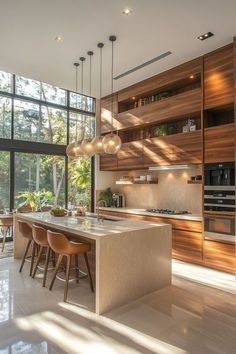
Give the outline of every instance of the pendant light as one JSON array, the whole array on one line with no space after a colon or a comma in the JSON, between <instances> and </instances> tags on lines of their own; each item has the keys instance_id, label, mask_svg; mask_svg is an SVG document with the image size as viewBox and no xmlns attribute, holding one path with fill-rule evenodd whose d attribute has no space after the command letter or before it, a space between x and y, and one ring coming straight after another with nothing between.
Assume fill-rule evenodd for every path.
<instances>
[{"instance_id":1,"label":"pendant light","mask_svg":"<svg viewBox=\"0 0 236 354\"><path fill-rule=\"evenodd\" d=\"M81 142L81 148L85 156L90 157L92 157L94 154L94 150L92 141L93 141L92 127L91 116L89 119L89 126L90 124L89 131L89 137L85 139ZM89 56L90 61L89 78L89 94L91 98L92 75L92 57L93 53L92 51L88 51L87 53Z\"/></svg>"},{"instance_id":2,"label":"pendant light","mask_svg":"<svg viewBox=\"0 0 236 354\"><path fill-rule=\"evenodd\" d=\"M78 128L77 117L77 113L76 115L76 127L75 142L71 143L69 143L66 149L66 153L69 159L70 158L74 158L76 157L76 153L78 149ZM74 62L75 72L75 81L76 99L76 109L77 107L77 100L78 82L78 72L79 64L77 61L75 64Z\"/></svg>"},{"instance_id":3,"label":"pendant light","mask_svg":"<svg viewBox=\"0 0 236 354\"><path fill-rule=\"evenodd\" d=\"M82 115L82 130L80 139L77 144L75 149L75 153L76 157L80 157L84 156L84 153L81 144L82 140L83 142L84 136L84 115ZM83 64L85 60L85 57L80 57L81 65L81 92L83 95L83 77L84 73L83 68ZM77 98L76 100L76 108L77 106ZM76 99L77 97L77 91L76 93Z\"/></svg>"},{"instance_id":4,"label":"pendant light","mask_svg":"<svg viewBox=\"0 0 236 354\"><path fill-rule=\"evenodd\" d=\"M112 51L111 70L111 131L109 134L105 135L102 141L104 150L105 153L110 154L115 154L120 150L122 142L121 141L120 137L116 134L114 133L113 120L113 75L114 55L114 43L116 40L116 36L111 35L113 36L108 37L112 44Z\"/></svg>"},{"instance_id":5,"label":"pendant light","mask_svg":"<svg viewBox=\"0 0 236 354\"><path fill-rule=\"evenodd\" d=\"M100 92L99 94L100 98L99 117L100 118L99 122L99 124L97 120L98 128L99 133L101 130L101 107L102 89L102 49L104 46L104 44L102 43L98 43L97 47L100 49ZM103 139L103 135L102 137L100 133L97 137L96 135L92 142L95 155L96 154L102 154L104 153L103 142L102 144Z\"/></svg>"}]
</instances>

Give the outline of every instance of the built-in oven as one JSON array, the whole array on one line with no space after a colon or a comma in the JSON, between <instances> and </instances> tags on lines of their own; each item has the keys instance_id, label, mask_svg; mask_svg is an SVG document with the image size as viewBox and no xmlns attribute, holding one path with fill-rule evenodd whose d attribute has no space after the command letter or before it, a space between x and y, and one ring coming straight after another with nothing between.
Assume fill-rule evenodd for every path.
<instances>
[{"instance_id":1,"label":"built-in oven","mask_svg":"<svg viewBox=\"0 0 236 354\"><path fill-rule=\"evenodd\" d=\"M205 164L204 169L204 211L231 212L235 212L235 162L221 162L215 163Z\"/></svg>"},{"instance_id":2,"label":"built-in oven","mask_svg":"<svg viewBox=\"0 0 236 354\"><path fill-rule=\"evenodd\" d=\"M212 240L225 243L235 243L235 219L234 215L230 216L231 215L206 215L205 213L204 220L204 238L208 240Z\"/></svg>"},{"instance_id":3,"label":"built-in oven","mask_svg":"<svg viewBox=\"0 0 236 354\"><path fill-rule=\"evenodd\" d=\"M212 163L206 164L204 166L204 185L207 186L234 186L235 184L235 163L233 162L220 162L216 163Z\"/></svg>"}]
</instances>

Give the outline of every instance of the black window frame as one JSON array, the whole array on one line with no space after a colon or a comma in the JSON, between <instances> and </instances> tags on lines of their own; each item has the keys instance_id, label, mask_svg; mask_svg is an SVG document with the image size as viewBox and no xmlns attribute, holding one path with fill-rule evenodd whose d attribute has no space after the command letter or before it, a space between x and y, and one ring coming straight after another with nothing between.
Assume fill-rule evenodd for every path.
<instances>
[{"instance_id":1,"label":"black window frame","mask_svg":"<svg viewBox=\"0 0 236 354\"><path fill-rule=\"evenodd\" d=\"M96 117L95 111L93 112L81 110L70 106L70 93L75 91L66 90L66 105L63 105L29 97L22 95L16 94L16 74L12 74L12 92L0 91L0 96L12 98L11 127L11 139L4 138L0 138L0 151L8 151L10 154L10 210L14 209L14 192L15 170L15 153L21 152L39 154L63 156L65 157L65 207L68 208L68 158L66 154L66 148L69 143L70 132L69 131L69 124L70 112L86 115L87 116ZM29 141L14 139L14 100L16 99L37 104L41 107L44 106L63 110L67 112L67 122L66 127L67 131L66 140L67 145L61 145ZM94 212L94 188L95 178L94 174L95 168L95 159L93 156L91 159L91 211ZM93 109L95 110L96 104L96 99L91 96L94 101ZM83 94L82 96L91 97L89 96Z\"/></svg>"}]
</instances>

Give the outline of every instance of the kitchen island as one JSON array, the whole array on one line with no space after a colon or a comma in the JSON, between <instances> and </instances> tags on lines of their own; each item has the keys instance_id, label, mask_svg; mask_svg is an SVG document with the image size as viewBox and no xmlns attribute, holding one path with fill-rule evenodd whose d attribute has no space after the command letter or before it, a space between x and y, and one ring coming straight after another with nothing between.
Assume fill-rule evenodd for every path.
<instances>
[{"instance_id":1,"label":"kitchen island","mask_svg":"<svg viewBox=\"0 0 236 354\"><path fill-rule=\"evenodd\" d=\"M95 310L98 315L128 303L156 290L163 288L171 284L171 226L169 225L142 221L117 218L107 218L103 222L98 220L92 215L85 217L68 216L62 217L55 217L47 213L25 213L25 214L14 214L14 258L21 258L23 254L25 245L25 240L19 232L18 220L25 221L30 224L38 223L36 224L46 228L64 233L69 238L74 240L90 242L95 245Z\"/></svg>"}]
</instances>

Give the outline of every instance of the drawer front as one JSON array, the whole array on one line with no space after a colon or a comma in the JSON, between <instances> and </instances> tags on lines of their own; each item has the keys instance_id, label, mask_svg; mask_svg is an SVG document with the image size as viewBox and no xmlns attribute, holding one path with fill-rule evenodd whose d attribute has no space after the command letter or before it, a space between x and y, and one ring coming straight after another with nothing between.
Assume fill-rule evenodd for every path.
<instances>
[{"instance_id":1,"label":"drawer front","mask_svg":"<svg viewBox=\"0 0 236 354\"><path fill-rule=\"evenodd\" d=\"M206 241L205 239L204 244L204 262L207 266L228 272L233 273L235 273L235 246L230 244L226 244L212 241Z\"/></svg>"},{"instance_id":2,"label":"drawer front","mask_svg":"<svg viewBox=\"0 0 236 354\"><path fill-rule=\"evenodd\" d=\"M181 230L173 230L175 241L174 251L173 253L174 257L184 259L186 259L190 261L202 261L203 254L202 239L202 234L194 232Z\"/></svg>"}]
</instances>

